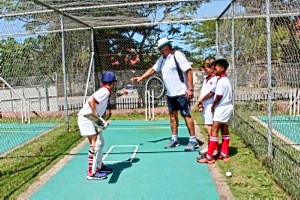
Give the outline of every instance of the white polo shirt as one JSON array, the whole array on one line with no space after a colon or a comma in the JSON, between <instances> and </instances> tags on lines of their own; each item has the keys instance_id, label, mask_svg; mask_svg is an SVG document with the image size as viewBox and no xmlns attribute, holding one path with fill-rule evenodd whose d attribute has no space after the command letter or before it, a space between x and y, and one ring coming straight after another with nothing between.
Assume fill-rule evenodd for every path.
<instances>
[{"instance_id":1,"label":"white polo shirt","mask_svg":"<svg viewBox=\"0 0 300 200\"><path fill-rule=\"evenodd\" d=\"M205 96L206 95L211 92L215 93L217 81L218 81L218 77L216 76L206 76L204 79L200 95L201 98ZM214 96L212 96L212 97L204 101L203 102L203 106L205 107L211 104L213 104L214 98Z\"/></svg>"},{"instance_id":2,"label":"white polo shirt","mask_svg":"<svg viewBox=\"0 0 300 200\"><path fill-rule=\"evenodd\" d=\"M176 96L183 95L185 94L187 89L186 78L186 71L192 67L183 53L179 51L175 51L175 56L183 75L184 79L184 83L181 82L178 73L176 66L175 60L173 54L169 54L165 59L162 55L160 57L152 68L155 72L159 72L161 71L163 79L167 92L167 96L173 97Z\"/></svg>"},{"instance_id":3,"label":"white polo shirt","mask_svg":"<svg viewBox=\"0 0 300 200\"><path fill-rule=\"evenodd\" d=\"M232 88L230 80L228 79L226 75L222 75L218 80L216 87L215 96L216 99L216 96L222 96L222 98L217 107L225 106L226 105L231 105L232 103Z\"/></svg>"},{"instance_id":4,"label":"white polo shirt","mask_svg":"<svg viewBox=\"0 0 300 200\"><path fill-rule=\"evenodd\" d=\"M104 87L102 87L97 91L90 97L89 98L83 106L83 108L79 111L78 115L82 115L89 114L93 112L88 102L92 97L95 100L96 104L96 110L98 115L101 116L105 114L107 107L110 95L110 92L108 88Z\"/></svg>"}]
</instances>

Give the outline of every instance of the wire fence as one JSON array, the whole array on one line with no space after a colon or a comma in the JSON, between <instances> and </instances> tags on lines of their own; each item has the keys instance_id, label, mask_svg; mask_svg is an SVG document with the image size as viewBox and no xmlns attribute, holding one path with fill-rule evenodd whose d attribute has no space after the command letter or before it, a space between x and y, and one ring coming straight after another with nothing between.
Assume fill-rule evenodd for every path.
<instances>
[{"instance_id":1,"label":"wire fence","mask_svg":"<svg viewBox=\"0 0 300 200\"><path fill-rule=\"evenodd\" d=\"M226 58L230 63L229 76L233 84L235 113L232 121L235 131L250 145L257 156L269 167L278 183L292 196L296 197L300 196L299 162L300 124L299 110L300 62L300 2L291 0L257 1L236 0L232 2L216 20L196 18L203 1L129 1L100 1L46 1L34 0L7 4L0 14L0 129L1 157L31 155L32 151L22 152L20 147L33 146L31 142L46 135L46 141L52 137L46 134L59 127L65 126L69 129L70 118L78 112L87 98L100 87L99 78L104 71L111 70L115 71L118 81L111 99L113 114L145 113L145 83L131 84L130 78L141 74L155 63L160 54L155 47L158 38L167 37L175 40L174 47L184 53L193 65L195 97L192 103L198 98L204 73L198 70L200 66L198 59L211 54ZM156 113L167 112L165 97L154 101ZM0 166L14 166L13 162L5 160Z\"/></svg>"},{"instance_id":2,"label":"wire fence","mask_svg":"<svg viewBox=\"0 0 300 200\"><path fill-rule=\"evenodd\" d=\"M118 6L112 5L110 1L95 2L91 4L83 2L69 2L67 7L63 2L48 2L35 0L10 3L3 3L4 8L0 10L0 116L1 123L0 128L0 156L4 157L27 145L38 138L60 126L67 126L66 133L70 130L69 125L83 105L84 101L100 87L99 78L104 71L111 70L116 73L118 81L111 98L111 103L114 114L144 113L145 105L144 99L145 89L145 82L138 84L131 84L130 78L143 74L145 70L151 67L159 56L159 53L155 47L158 39L162 37L167 37L177 39L174 44L175 48L185 53L189 60L193 62L190 46L182 41L182 36L189 31L190 25L200 23L192 18L201 2L194 1L179 1L131 2L118 2ZM166 99L162 98L155 101L155 112L162 113L167 111ZM200 83L202 76L197 75L194 83ZM189 15L182 11L184 7L189 10ZM28 125L26 134L23 129ZM13 155L19 156L19 152ZM41 131L36 130L39 126ZM179 20L185 21L175 23ZM181 16L178 20L176 16Z\"/></svg>"},{"instance_id":3,"label":"wire fence","mask_svg":"<svg viewBox=\"0 0 300 200\"><path fill-rule=\"evenodd\" d=\"M278 184L294 197L299 197L300 173L299 158L300 142L299 128L300 122L299 108L300 64L300 3L296 1L249 1L239 0L231 3L217 21L217 39L218 55L227 58L231 64L231 79L234 86L234 100L235 110L233 124L235 129L252 148L258 158L262 159L269 168Z\"/></svg>"}]
</instances>

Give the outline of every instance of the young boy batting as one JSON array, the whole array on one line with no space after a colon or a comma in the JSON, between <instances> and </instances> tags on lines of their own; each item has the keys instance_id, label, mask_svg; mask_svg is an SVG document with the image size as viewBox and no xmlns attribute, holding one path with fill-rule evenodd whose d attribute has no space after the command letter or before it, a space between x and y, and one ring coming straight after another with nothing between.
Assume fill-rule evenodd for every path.
<instances>
[{"instance_id":1,"label":"young boy batting","mask_svg":"<svg viewBox=\"0 0 300 200\"><path fill-rule=\"evenodd\" d=\"M205 129L209 138L211 135L211 129L213 121L213 115L211 111L212 104L213 104L216 86L218 77L214 75L214 69L212 65L211 64L215 61L215 57L206 57L204 60L203 68L207 75L204 79L199 99L197 100L197 104L200 112L202 112L203 120L204 118ZM205 155L209 149L205 148L200 151L200 155ZM217 156L218 152L218 146L216 146L216 148L213 153L213 156ZM209 146L209 142L208 140L208 144Z\"/></svg>"},{"instance_id":2,"label":"young boy batting","mask_svg":"<svg viewBox=\"0 0 300 200\"><path fill-rule=\"evenodd\" d=\"M208 151L206 155L201 157L197 162L204 163L208 163L210 164L215 163L215 159L213 155L213 151L215 150L218 145L218 133L221 129L222 137L222 141L220 158L227 162L229 159L229 145L230 137L229 133L228 124L230 117L233 111L232 98L232 87L229 79L227 78L226 71L230 65L226 59L219 59L214 61L212 65L214 66L216 76L219 76L215 92L214 99L211 110L213 114L213 121L211 135L209 140Z\"/></svg>"},{"instance_id":3,"label":"young boy batting","mask_svg":"<svg viewBox=\"0 0 300 200\"><path fill-rule=\"evenodd\" d=\"M99 119L98 116L104 116L106 112L108 105L109 99L116 81L116 75L112 72L108 71L108 72L103 73L101 80L103 86L91 96L83 106L83 107L78 114L78 123L81 135L88 138L90 144L90 148L88 154L88 164L87 179L92 180L99 180L107 178L107 174L111 173L112 169L106 166L102 162L103 154L104 138L102 133L93 119L98 118L102 126L108 123L100 117Z\"/></svg>"}]
</instances>

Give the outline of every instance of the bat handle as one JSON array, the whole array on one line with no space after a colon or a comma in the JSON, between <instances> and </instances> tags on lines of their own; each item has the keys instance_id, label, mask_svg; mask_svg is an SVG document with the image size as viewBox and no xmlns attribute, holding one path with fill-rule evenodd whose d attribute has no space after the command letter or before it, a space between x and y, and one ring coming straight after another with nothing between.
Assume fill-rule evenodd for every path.
<instances>
[{"instance_id":1,"label":"bat handle","mask_svg":"<svg viewBox=\"0 0 300 200\"><path fill-rule=\"evenodd\" d=\"M109 125L109 123L101 117L99 117L102 122L103 126L103 129L106 129Z\"/></svg>"}]
</instances>

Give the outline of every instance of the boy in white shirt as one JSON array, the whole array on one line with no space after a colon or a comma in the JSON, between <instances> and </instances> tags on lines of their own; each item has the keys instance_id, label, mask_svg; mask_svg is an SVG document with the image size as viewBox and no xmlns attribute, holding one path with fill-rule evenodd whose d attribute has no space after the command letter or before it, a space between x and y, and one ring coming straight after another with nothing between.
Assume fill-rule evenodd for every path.
<instances>
[{"instance_id":1,"label":"boy in white shirt","mask_svg":"<svg viewBox=\"0 0 300 200\"><path fill-rule=\"evenodd\" d=\"M199 111L203 113L202 114L204 121L206 131L208 135L208 146L209 144L209 138L211 135L211 129L213 121L213 115L211 111L212 104L213 104L216 86L218 78L214 73L214 68L211 64L215 61L215 57L206 57L204 60L203 68L207 75L204 79L199 99L198 98L197 104L199 107ZM208 149L206 148L200 151L201 156L206 154ZM216 148L213 153L214 157L218 154L218 146L216 146Z\"/></svg>"},{"instance_id":2,"label":"boy in white shirt","mask_svg":"<svg viewBox=\"0 0 300 200\"><path fill-rule=\"evenodd\" d=\"M230 117L233 111L232 98L232 87L229 79L227 78L226 71L230 65L226 59L219 59L214 61L212 65L214 66L216 76L219 76L216 88L214 100L213 104L211 109L213 114L213 121L212 130L209 143L207 155L198 160L198 162L203 163L207 163L211 164L216 162L213 156L213 152L218 144L218 133L221 129L222 137L222 147L221 151L220 158L225 161L229 161L229 145L230 137L229 133L228 124Z\"/></svg>"},{"instance_id":3,"label":"boy in white shirt","mask_svg":"<svg viewBox=\"0 0 300 200\"><path fill-rule=\"evenodd\" d=\"M90 147L88 157L88 163L87 180L101 180L107 178L107 174L111 173L112 169L106 166L102 163L104 142L104 138L101 132L92 121L85 117L87 115L92 113L96 116L104 116L108 107L109 99L116 81L117 81L114 73L109 71L103 73L101 80L103 86L91 96L83 106L83 107L78 114L78 123L81 135L88 138L90 143Z\"/></svg>"}]
</instances>

